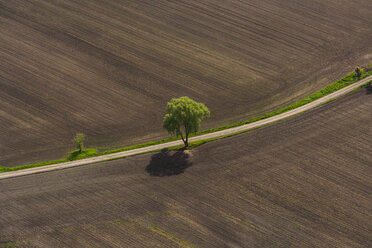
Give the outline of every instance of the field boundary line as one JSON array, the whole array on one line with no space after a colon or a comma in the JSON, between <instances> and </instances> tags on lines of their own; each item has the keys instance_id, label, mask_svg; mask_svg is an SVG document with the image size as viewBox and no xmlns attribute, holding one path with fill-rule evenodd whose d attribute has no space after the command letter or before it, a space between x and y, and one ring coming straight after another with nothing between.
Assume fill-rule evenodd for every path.
<instances>
[{"instance_id":1,"label":"field boundary line","mask_svg":"<svg viewBox=\"0 0 372 248\"><path fill-rule=\"evenodd\" d=\"M348 93L372 80L372 75L365 78L345 87L311 102L296 108L280 114L260 120L239 126L191 137L190 142L200 141L232 135L253 129L290 117L319 106L335 98L337 98ZM18 170L0 173L0 180L3 179L16 177L63 169L84 165L100 162L108 160L126 157L159 150L179 146L184 143L180 140L176 140L174 141L168 142L120 152L71 161L37 167Z\"/></svg>"}]
</instances>

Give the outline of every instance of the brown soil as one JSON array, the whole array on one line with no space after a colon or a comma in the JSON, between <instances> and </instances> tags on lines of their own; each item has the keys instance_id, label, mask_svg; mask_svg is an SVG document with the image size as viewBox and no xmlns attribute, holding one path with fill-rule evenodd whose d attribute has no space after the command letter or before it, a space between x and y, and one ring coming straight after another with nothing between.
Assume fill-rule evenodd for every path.
<instances>
[{"instance_id":1,"label":"brown soil","mask_svg":"<svg viewBox=\"0 0 372 248\"><path fill-rule=\"evenodd\" d=\"M185 154L178 152L159 152L107 162L0 181L0 246L8 242L28 247L279 247L372 247L370 213L371 208L372 120L370 113L372 98L364 88L304 114L240 135L205 144Z\"/></svg>"},{"instance_id":2,"label":"brown soil","mask_svg":"<svg viewBox=\"0 0 372 248\"><path fill-rule=\"evenodd\" d=\"M221 0L185 1L146 0L140 1L87 0L75 1L39 1L0 1L0 165L11 166L66 157L66 153L72 149L71 140L75 132L83 132L88 136L87 145L93 147L114 147L131 145L169 137L161 126L166 104L171 98L186 95L198 101L204 102L211 110L213 117L202 125L204 129L233 123L274 110L304 97L352 71L355 65L369 63L372 58L372 11L371 0L345 1L282 1L262 0L240 1Z\"/></svg>"}]
</instances>

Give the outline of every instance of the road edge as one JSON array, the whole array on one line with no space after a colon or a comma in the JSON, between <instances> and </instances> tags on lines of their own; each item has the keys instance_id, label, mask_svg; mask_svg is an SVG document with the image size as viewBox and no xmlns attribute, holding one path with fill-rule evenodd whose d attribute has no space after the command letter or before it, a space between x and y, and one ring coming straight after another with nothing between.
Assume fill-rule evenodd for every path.
<instances>
[{"instance_id":1,"label":"road edge","mask_svg":"<svg viewBox=\"0 0 372 248\"><path fill-rule=\"evenodd\" d=\"M189 142L199 141L233 135L279 121L322 105L335 98L337 98L350 92L358 88L372 80L372 75L371 75L354 83L320 98L311 102L289 111L270 117L250 123L214 132L191 137ZM0 180L3 179L18 177L28 175L69 168L95 163L102 162L113 159L117 159L121 158L145 153L173 147L178 146L183 144L181 140L175 140L177 141L172 141L155 145L115 153L77 160L31 168L7 172L0 173Z\"/></svg>"}]
</instances>

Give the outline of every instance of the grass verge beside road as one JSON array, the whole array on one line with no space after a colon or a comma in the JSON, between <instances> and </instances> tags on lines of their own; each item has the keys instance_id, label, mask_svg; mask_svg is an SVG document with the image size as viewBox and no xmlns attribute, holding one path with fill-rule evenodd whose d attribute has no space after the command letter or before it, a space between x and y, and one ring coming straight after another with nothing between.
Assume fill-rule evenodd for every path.
<instances>
[{"instance_id":1,"label":"grass verge beside road","mask_svg":"<svg viewBox=\"0 0 372 248\"><path fill-rule=\"evenodd\" d=\"M311 102L345 87L360 80L372 75L372 69L367 71L362 71L361 77L357 78L354 72L348 75L342 79L328 86L293 104L279 110L241 122L230 125L223 126L218 128L202 131L190 136L194 136L201 135L223 130L230 128L239 126L257 121L271 117L288 111L299 107ZM86 158L104 155L136 149L164 143L180 139L178 137L172 137L174 138L165 139L132 146L98 153L96 149L85 149L82 153L78 153L75 151L71 152L68 158L64 159L38 163L14 167L8 167L0 166L0 172L6 172L49 165L71 161ZM189 149L191 149L211 141L227 137L231 135L221 137L192 142L191 141ZM176 146L178 147L168 148L171 150L183 148ZM370 81L364 85L370 85L372 81ZM238 134L237 132L232 135ZM242 132L249 131L247 130Z\"/></svg>"}]
</instances>

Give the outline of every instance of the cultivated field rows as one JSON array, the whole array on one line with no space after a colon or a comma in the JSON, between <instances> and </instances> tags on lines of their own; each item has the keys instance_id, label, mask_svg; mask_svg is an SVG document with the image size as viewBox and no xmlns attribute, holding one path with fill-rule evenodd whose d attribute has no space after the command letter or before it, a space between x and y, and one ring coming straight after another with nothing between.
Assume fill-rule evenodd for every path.
<instances>
[{"instance_id":1,"label":"cultivated field rows","mask_svg":"<svg viewBox=\"0 0 372 248\"><path fill-rule=\"evenodd\" d=\"M371 89L364 88L305 113L250 132L206 144L187 152L159 152L59 171L8 179L0 181L0 230L0 242L39 247L328 247L368 247L372 246L370 217L372 146L372 121L370 111L372 106Z\"/></svg>"},{"instance_id":2,"label":"cultivated field rows","mask_svg":"<svg viewBox=\"0 0 372 248\"><path fill-rule=\"evenodd\" d=\"M88 0L74 1L30 1L0 1L0 166L12 166L61 158L71 149L71 139L76 132L84 132L88 138L87 145L104 149L136 144L168 137L161 125L166 103L173 97L186 95L195 100L203 102L211 109L212 117L202 126L206 129L245 120L280 108L304 97L350 72L355 65L369 63L372 57L371 14L372 4L369 0L347 1L275 1L269 0L233 1L227 0L180 1L150 0L136 1Z\"/></svg>"},{"instance_id":3,"label":"cultivated field rows","mask_svg":"<svg viewBox=\"0 0 372 248\"><path fill-rule=\"evenodd\" d=\"M257 128L294 116L322 105L339 97L349 93L361 87L371 81L372 76L369 76L345 87L311 102L291 110L260 120L242 125L200 135L196 135L188 140L193 143L200 141L204 142L211 139L227 137L228 136L234 135ZM184 144L182 140L178 139L173 141L147 146L140 148L132 149L125 151L118 152L81 159L41 166L38 166L31 168L16 170L0 174L0 179L23 176L33 174L41 173L54 170L58 170L95 163L146 153L166 149L173 149L176 147L180 147Z\"/></svg>"}]
</instances>

